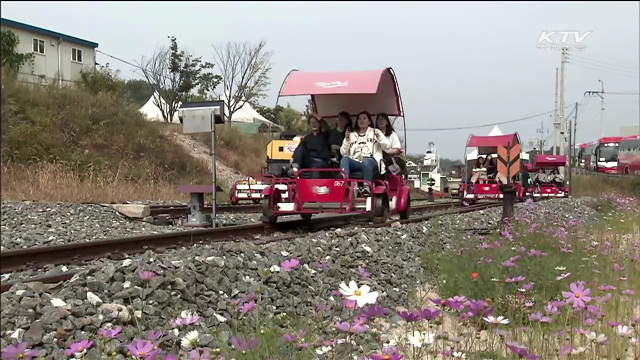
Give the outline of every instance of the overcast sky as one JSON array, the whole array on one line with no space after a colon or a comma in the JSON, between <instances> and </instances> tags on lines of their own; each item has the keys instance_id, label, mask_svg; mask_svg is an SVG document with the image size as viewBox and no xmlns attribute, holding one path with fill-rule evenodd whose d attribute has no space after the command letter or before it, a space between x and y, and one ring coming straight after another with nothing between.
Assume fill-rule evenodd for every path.
<instances>
[{"instance_id":1,"label":"overcast sky","mask_svg":"<svg viewBox=\"0 0 640 360\"><path fill-rule=\"evenodd\" d=\"M565 104L579 102L577 142L587 142L600 137L600 99L583 96L586 90L600 90L600 79L608 92L636 92L631 95L605 95L605 135L617 136L623 124L639 124L639 2L446 2L219 2L12 2L2 1L2 17L97 42L101 51L128 61L138 61L161 45L168 45L167 35L176 35L180 46L209 61L213 60L212 44L230 40L257 42L265 38L269 49L274 51L271 89L262 105L275 106L279 87L289 70L328 71L367 70L388 67L394 68L403 98L408 134L408 151L423 154L427 141L435 141L443 157L462 159L466 140L470 134L487 135L492 127L446 131L418 131L419 129L460 127L496 123L543 113L554 110L555 68L560 66L560 51L540 49L537 43L542 31L578 31L580 36L592 30L580 44L583 48L571 50L566 70ZM536 135L543 122L545 130L552 127L552 117L546 115L499 126L504 133L518 131L524 143ZM98 53L98 62L120 70L124 78L140 78L130 66ZM304 110L305 98L283 98L280 102ZM550 37L558 45L562 36L555 35ZM544 137L552 144L551 132Z\"/></svg>"}]
</instances>

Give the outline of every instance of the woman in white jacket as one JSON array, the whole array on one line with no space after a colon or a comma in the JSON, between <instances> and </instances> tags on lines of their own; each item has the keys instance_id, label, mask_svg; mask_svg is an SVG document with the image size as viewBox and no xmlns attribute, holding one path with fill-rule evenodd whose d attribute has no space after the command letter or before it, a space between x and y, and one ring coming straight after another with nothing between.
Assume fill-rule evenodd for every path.
<instances>
[{"instance_id":1,"label":"woman in white jacket","mask_svg":"<svg viewBox=\"0 0 640 360\"><path fill-rule=\"evenodd\" d=\"M391 147L391 143L383 133L378 129L374 129L371 115L367 111L363 111L358 114L352 131L347 130L345 137L340 150L343 157L340 164L343 171L350 177L353 171L362 171L363 179L372 182L373 178L375 172L379 171L379 165L383 157L383 151L389 151ZM365 188L362 195L367 196L367 189Z\"/></svg>"}]
</instances>

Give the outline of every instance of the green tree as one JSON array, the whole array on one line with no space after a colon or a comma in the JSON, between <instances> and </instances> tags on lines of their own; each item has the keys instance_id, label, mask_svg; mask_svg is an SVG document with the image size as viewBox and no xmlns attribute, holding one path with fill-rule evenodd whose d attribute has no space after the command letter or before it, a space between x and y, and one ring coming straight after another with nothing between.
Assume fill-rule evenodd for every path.
<instances>
[{"instance_id":1,"label":"green tree","mask_svg":"<svg viewBox=\"0 0 640 360\"><path fill-rule=\"evenodd\" d=\"M286 107L282 108L282 109L278 115L278 124L282 126L287 130L295 131L299 131L308 129L308 124L303 120L302 113L291 107L289 103Z\"/></svg>"},{"instance_id":2,"label":"green tree","mask_svg":"<svg viewBox=\"0 0 640 360\"><path fill-rule=\"evenodd\" d=\"M153 93L153 89L147 81L142 79L134 79L132 80L128 80L125 85L124 88L126 95L132 103L139 107L143 106L149 99Z\"/></svg>"},{"instance_id":3,"label":"green tree","mask_svg":"<svg viewBox=\"0 0 640 360\"><path fill-rule=\"evenodd\" d=\"M302 118L302 113L288 105L285 107L278 105L272 108L267 106L257 106L255 110L268 120L274 123L282 126L289 131L302 131L308 129L308 125Z\"/></svg>"},{"instance_id":4,"label":"green tree","mask_svg":"<svg viewBox=\"0 0 640 360\"><path fill-rule=\"evenodd\" d=\"M80 75L80 80L79 85L94 94L102 93L102 92L115 94L117 95L121 95L125 87L125 81L118 76L119 71L115 71L109 68L108 62L105 66L101 66L96 69L88 70L81 70Z\"/></svg>"},{"instance_id":5,"label":"green tree","mask_svg":"<svg viewBox=\"0 0 640 360\"><path fill-rule=\"evenodd\" d=\"M143 57L139 65L147 81L153 90L154 103L159 109L165 122L172 122L180 102L188 102L195 96L194 92L197 88L198 94L206 94L214 90L222 80L220 76L211 72L215 64L207 62L202 62L201 57L194 57L179 48L175 37L170 36L170 47L157 49L149 59Z\"/></svg>"},{"instance_id":6,"label":"green tree","mask_svg":"<svg viewBox=\"0 0 640 360\"><path fill-rule=\"evenodd\" d=\"M19 43L19 39L13 31L4 29L1 31L0 48L0 58L2 67L7 67L15 75L16 75L24 63L33 58L33 54L29 53L17 53L16 48Z\"/></svg>"}]
</instances>

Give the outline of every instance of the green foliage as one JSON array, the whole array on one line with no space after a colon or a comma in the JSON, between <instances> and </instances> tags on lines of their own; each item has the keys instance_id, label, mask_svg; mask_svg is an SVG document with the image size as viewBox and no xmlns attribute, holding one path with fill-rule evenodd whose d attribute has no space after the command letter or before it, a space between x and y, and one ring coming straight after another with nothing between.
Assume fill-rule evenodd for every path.
<instances>
[{"instance_id":1,"label":"green foliage","mask_svg":"<svg viewBox=\"0 0 640 360\"><path fill-rule=\"evenodd\" d=\"M198 96L203 97L217 87L222 80L221 76L211 73L214 65L208 62L202 62L201 57L195 57L179 48L175 37L169 36L171 44L169 48L157 49L149 59L143 58L140 65L144 76L152 89L157 91L166 104L160 104L159 109L165 122L171 122L178 108L180 102L189 102L194 94L194 90L198 89Z\"/></svg>"},{"instance_id":2,"label":"green foliage","mask_svg":"<svg viewBox=\"0 0 640 360\"><path fill-rule=\"evenodd\" d=\"M33 58L33 54L29 53L18 53L16 50L19 40L15 33L10 30L3 29L1 32L0 47L0 54L1 64L3 68L8 68L12 74L16 74L24 63Z\"/></svg>"},{"instance_id":3,"label":"green foliage","mask_svg":"<svg viewBox=\"0 0 640 360\"><path fill-rule=\"evenodd\" d=\"M525 301L534 303L535 308L526 311L531 313L542 309L548 302L562 299L562 291L568 291L571 282L584 281L588 284L609 284L625 274L613 272L615 262L633 272L636 266L624 255L615 257L591 246L593 240L603 244L611 240L601 237L608 231L623 234L633 232L633 224L640 220L637 214L615 212L613 204L599 208L605 221L570 225L552 221L545 222L545 216L535 216L535 204L528 213L527 218L537 217L530 223L518 222L500 234L486 237L473 236L452 240L452 248L438 255L422 254L425 265L435 272L438 289L442 298L463 295L471 299L489 299L493 301L496 314L508 318L513 324L530 325L525 315ZM524 281L506 282L508 278L514 278L525 276ZM590 240L585 238L585 230L595 236ZM565 278L557 278L566 272L571 274ZM533 288L526 288L525 284L533 284ZM593 295L595 285L590 285ZM532 249L544 254L532 253ZM508 260L513 260L514 266L509 264ZM594 266L599 271L594 273ZM614 276L603 276L610 273ZM483 242L488 248L482 247Z\"/></svg>"},{"instance_id":4,"label":"green foliage","mask_svg":"<svg viewBox=\"0 0 640 360\"><path fill-rule=\"evenodd\" d=\"M124 88L126 95L133 104L139 107L143 106L149 99L153 93L153 89L150 85L146 80L138 79L135 79L126 81Z\"/></svg>"},{"instance_id":5,"label":"green foliage","mask_svg":"<svg viewBox=\"0 0 640 360\"><path fill-rule=\"evenodd\" d=\"M206 167L195 162L188 153L168 141L159 125L146 121L136 107L124 105L117 95L106 91L93 92L75 88L62 88L35 89L10 81L3 81L4 90L1 93L1 133L2 161L28 165L34 163L62 163L82 173L105 171L114 171L116 167L128 164L125 177L131 180L156 180L158 176L172 180L191 181L195 178L208 178L210 173Z\"/></svg>"},{"instance_id":6,"label":"green foliage","mask_svg":"<svg viewBox=\"0 0 640 360\"><path fill-rule=\"evenodd\" d=\"M95 95L102 93L107 93L112 94L118 97L122 94L122 92L125 87L125 81L118 77L119 71L114 71L109 68L109 63L96 69L87 70L83 69L80 74L80 86L89 91Z\"/></svg>"},{"instance_id":7,"label":"green foliage","mask_svg":"<svg viewBox=\"0 0 640 360\"><path fill-rule=\"evenodd\" d=\"M259 106L255 109L262 115L270 121L282 126L287 130L294 131L300 131L307 130L308 126L306 122L302 120L302 113L291 107L288 103L286 107L278 105L272 108L267 106Z\"/></svg>"}]
</instances>

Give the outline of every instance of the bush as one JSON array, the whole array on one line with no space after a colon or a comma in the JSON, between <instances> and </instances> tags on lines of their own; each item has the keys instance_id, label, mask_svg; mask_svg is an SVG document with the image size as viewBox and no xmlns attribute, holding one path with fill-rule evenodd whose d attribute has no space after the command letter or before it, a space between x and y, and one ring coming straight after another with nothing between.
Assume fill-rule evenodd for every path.
<instances>
[{"instance_id":1,"label":"bush","mask_svg":"<svg viewBox=\"0 0 640 360\"><path fill-rule=\"evenodd\" d=\"M94 92L69 87L60 89L52 86L46 89L28 87L4 75L7 70L3 69L0 111L2 162L18 165L51 164L71 170L82 178L117 173L120 180L135 182L146 181L159 182L164 181L189 183L210 178L210 173L206 165L196 161L179 146L169 141L162 131L162 124L147 122L137 108L123 103L116 95L105 92Z\"/></svg>"}]
</instances>

